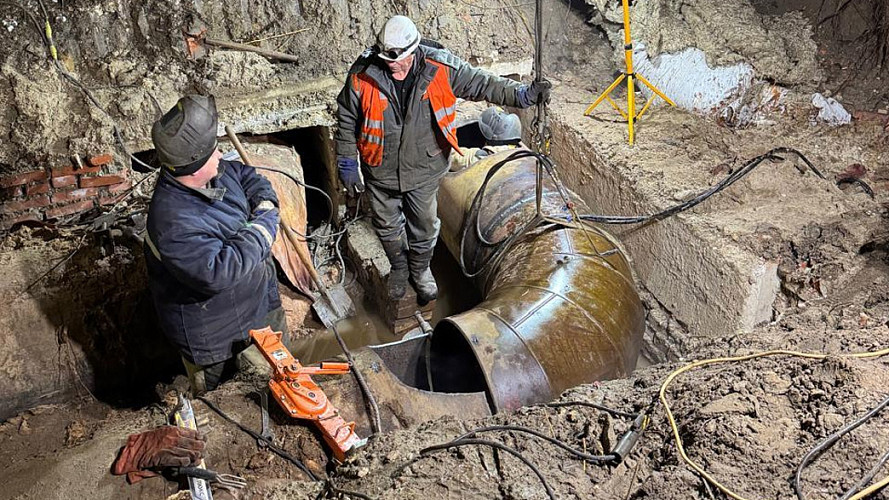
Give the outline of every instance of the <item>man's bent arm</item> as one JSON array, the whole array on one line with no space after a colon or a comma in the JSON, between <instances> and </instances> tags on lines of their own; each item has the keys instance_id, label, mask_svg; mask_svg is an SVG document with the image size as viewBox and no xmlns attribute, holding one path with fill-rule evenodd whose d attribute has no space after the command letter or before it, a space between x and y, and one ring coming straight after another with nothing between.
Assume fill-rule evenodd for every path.
<instances>
[{"instance_id":1,"label":"man's bent arm","mask_svg":"<svg viewBox=\"0 0 889 500\"><path fill-rule=\"evenodd\" d=\"M213 235L194 229L175 230L161 236L157 244L163 263L180 282L200 292L208 294L216 294L235 285L238 281L250 275L268 257L271 245L258 227L245 223L244 227L226 240L222 240Z\"/></svg>"},{"instance_id":2,"label":"man's bent arm","mask_svg":"<svg viewBox=\"0 0 889 500\"><path fill-rule=\"evenodd\" d=\"M269 181L254 168L238 162L231 162L230 167L240 170L237 176L241 185L250 204L251 210L255 210L257 205L264 200L272 201L275 206L279 206L278 198Z\"/></svg>"}]
</instances>

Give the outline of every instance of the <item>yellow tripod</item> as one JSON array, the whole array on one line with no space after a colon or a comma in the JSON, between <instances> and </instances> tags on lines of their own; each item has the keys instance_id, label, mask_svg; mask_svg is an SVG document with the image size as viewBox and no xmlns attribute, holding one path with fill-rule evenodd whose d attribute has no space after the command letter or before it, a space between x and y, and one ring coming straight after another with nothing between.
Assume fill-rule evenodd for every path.
<instances>
[{"instance_id":1,"label":"yellow tripod","mask_svg":"<svg viewBox=\"0 0 889 500\"><path fill-rule=\"evenodd\" d=\"M657 95L674 107L675 103L640 74L634 72L632 56L632 41L630 31L629 0L622 0L625 47L626 72L622 73L586 110L583 116L589 116L592 112L603 100L607 100L618 113L628 122L629 144L633 146L635 138L634 122L638 120L648 109ZM653 93L640 112L636 115L635 91L634 84L635 78L648 87ZM628 108L626 113L608 96L625 78L627 82Z\"/></svg>"}]
</instances>

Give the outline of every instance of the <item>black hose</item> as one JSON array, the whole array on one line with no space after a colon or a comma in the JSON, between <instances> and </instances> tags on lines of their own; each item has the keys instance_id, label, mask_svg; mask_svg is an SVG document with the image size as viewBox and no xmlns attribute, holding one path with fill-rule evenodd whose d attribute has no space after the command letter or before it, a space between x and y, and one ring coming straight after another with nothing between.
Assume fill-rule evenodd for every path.
<instances>
[{"instance_id":1,"label":"black hose","mask_svg":"<svg viewBox=\"0 0 889 500\"><path fill-rule=\"evenodd\" d=\"M580 218L585 221L606 224L622 225L627 224L638 224L658 221L692 208L696 206L715 194L723 190L748 174L765 160L784 160L779 154L793 154L797 156L806 164L808 168L820 178L825 179L822 173L806 158L804 154L795 149L783 147L779 147L771 150L750 160L739 170L730 174L724 179L708 189L689 200L673 206L654 214L638 216L590 215L581 215Z\"/></svg>"},{"instance_id":2,"label":"black hose","mask_svg":"<svg viewBox=\"0 0 889 500\"><path fill-rule=\"evenodd\" d=\"M329 195L322 189L305 183L289 172L285 170L274 167L251 165L255 169L265 170L279 173L287 177L297 184L307 189L315 191L323 195L327 203L329 211L329 215L327 223L329 227L333 227L334 211L335 213L333 202ZM311 238L311 236L306 236L296 233L301 237L307 240Z\"/></svg>"},{"instance_id":3,"label":"black hose","mask_svg":"<svg viewBox=\"0 0 889 500\"><path fill-rule=\"evenodd\" d=\"M472 202L460 235L460 245L458 262L465 276L472 278L480 275L502 258L506 251L528 232L545 223L565 226L575 221L563 216L545 216L538 214L517 230L498 241L489 241L482 233L479 216L488 185L496 173L506 164L523 158L534 157L538 162L538 168L542 168L555 182L561 196L566 204L570 203L556 173L555 165L549 157L543 154L527 150L518 150L499 161L490 168ZM655 214L635 216L584 214L576 215L581 221L615 225L638 224L656 222L692 208L741 179L766 160L776 161L785 160L780 154L793 154L800 158L812 172L823 180L823 175L799 150L783 147L778 147L749 160L742 168L730 174L720 182L689 200L673 206ZM465 260L465 244L471 227L476 237L482 245L498 248L474 269L468 269Z\"/></svg>"},{"instance_id":4,"label":"black hose","mask_svg":"<svg viewBox=\"0 0 889 500\"><path fill-rule=\"evenodd\" d=\"M565 401L563 402L556 402L544 403L536 406L552 408L556 408L576 406L581 406L594 408L613 415L631 419L635 419L640 414L627 412L610 408L600 404L583 401Z\"/></svg>"},{"instance_id":5,"label":"black hose","mask_svg":"<svg viewBox=\"0 0 889 500\"><path fill-rule=\"evenodd\" d=\"M805 455L795 471L793 482L793 486L798 500L805 500L805 496L802 491L800 483L802 471L818 456L837 442L842 437L858 427L870 419L887 406L889 406L889 396L879 404L861 417L837 431L820 442Z\"/></svg>"},{"instance_id":6,"label":"black hose","mask_svg":"<svg viewBox=\"0 0 889 500\"><path fill-rule=\"evenodd\" d=\"M312 481L320 481L304 463L281 448L276 445L273 441L233 419L214 403L202 396L198 396L196 399L200 400L212 410L225 420L235 425L242 431L246 433L255 439L264 442L269 450L273 452L295 465L309 477Z\"/></svg>"},{"instance_id":7,"label":"black hose","mask_svg":"<svg viewBox=\"0 0 889 500\"><path fill-rule=\"evenodd\" d=\"M866 487L889 460L889 450L879 458L877 463L867 474L845 493L839 500L847 500Z\"/></svg>"},{"instance_id":8,"label":"black hose","mask_svg":"<svg viewBox=\"0 0 889 500\"><path fill-rule=\"evenodd\" d=\"M565 442L556 438L551 437L533 429L524 426L504 425L496 425L494 426L488 426L471 430L454 439L454 441L461 441L477 434L485 432L506 431L525 433L544 440L553 444L582 460L598 464L602 464L615 462L618 457L612 453L605 455L592 455L572 447Z\"/></svg>"},{"instance_id":9,"label":"black hose","mask_svg":"<svg viewBox=\"0 0 889 500\"><path fill-rule=\"evenodd\" d=\"M350 350L335 325L333 323L330 328L333 332L335 337L348 361L351 366L351 371L354 375L359 386L365 396L368 407L371 427L373 434L379 434L381 431L381 424L379 407L363 375L356 369L353 357Z\"/></svg>"},{"instance_id":10,"label":"black hose","mask_svg":"<svg viewBox=\"0 0 889 500\"><path fill-rule=\"evenodd\" d=\"M427 457L433 452L445 450L452 448L475 445L486 446L504 451L516 457L532 470L544 487L548 497L552 500L556 500L555 494L538 468L518 451L513 448L498 442L481 439L464 439L459 441L454 441L425 448L420 451L420 455L416 460Z\"/></svg>"}]
</instances>

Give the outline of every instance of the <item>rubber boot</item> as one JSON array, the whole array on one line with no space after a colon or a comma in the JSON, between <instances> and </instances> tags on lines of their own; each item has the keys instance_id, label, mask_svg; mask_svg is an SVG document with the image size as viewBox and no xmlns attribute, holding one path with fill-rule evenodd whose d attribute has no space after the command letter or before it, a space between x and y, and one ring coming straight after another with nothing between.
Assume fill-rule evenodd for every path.
<instances>
[{"instance_id":1,"label":"rubber boot","mask_svg":"<svg viewBox=\"0 0 889 500\"><path fill-rule=\"evenodd\" d=\"M430 268L430 264L433 252L433 250L424 253L410 252L409 257L410 279L417 293L418 301L423 306L437 298L438 290L436 282Z\"/></svg>"},{"instance_id":2,"label":"rubber boot","mask_svg":"<svg viewBox=\"0 0 889 500\"><path fill-rule=\"evenodd\" d=\"M408 260L403 241L398 239L397 241L387 241L381 242L390 263L390 273L388 279L388 289L389 299L396 302L405 296L408 279Z\"/></svg>"}]
</instances>

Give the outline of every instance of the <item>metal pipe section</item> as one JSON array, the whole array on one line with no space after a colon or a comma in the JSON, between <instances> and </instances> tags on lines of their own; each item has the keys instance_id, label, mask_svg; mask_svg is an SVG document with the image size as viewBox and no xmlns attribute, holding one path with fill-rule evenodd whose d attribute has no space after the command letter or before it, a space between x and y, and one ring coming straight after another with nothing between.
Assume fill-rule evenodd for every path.
<instances>
[{"instance_id":1,"label":"metal pipe section","mask_svg":"<svg viewBox=\"0 0 889 500\"><path fill-rule=\"evenodd\" d=\"M445 392L486 392L494 413L554 399L564 390L584 383L626 376L633 370L640 350L644 325L644 313L627 257L615 239L600 229L578 223L569 225L545 224L532 231L510 248L489 270L477 279L485 300L472 310L440 320L432 336L431 361L434 390ZM490 181L478 219L482 237L494 243L516 230L535 215L535 158L522 158L505 165ZM497 153L443 179L438 199L443 239L451 252L459 259L461 231L473 200L490 168L511 153ZM495 250L478 239L474 228L468 229L464 249L464 261L468 268L475 268ZM544 182L543 213L563 218L569 215L553 184ZM578 212L589 212L578 196L571 194Z\"/></svg>"}]
</instances>

